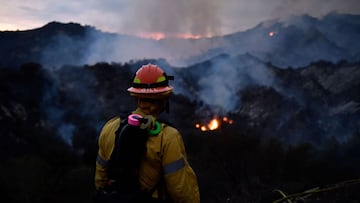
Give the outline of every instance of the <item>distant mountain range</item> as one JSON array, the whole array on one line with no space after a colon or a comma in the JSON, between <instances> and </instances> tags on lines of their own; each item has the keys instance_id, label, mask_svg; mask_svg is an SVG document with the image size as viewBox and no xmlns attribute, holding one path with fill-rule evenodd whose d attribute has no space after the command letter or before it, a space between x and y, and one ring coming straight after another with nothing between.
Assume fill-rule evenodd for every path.
<instances>
[{"instance_id":1,"label":"distant mountain range","mask_svg":"<svg viewBox=\"0 0 360 203\"><path fill-rule=\"evenodd\" d=\"M360 16L331 13L320 19L305 15L299 16L293 16L283 21L270 21L261 23L253 28L245 31L217 37L197 39L165 39L159 40L145 39L131 36L102 32L91 26L85 26L75 23L68 23L52 22L40 28L23 31L0 31L0 66L4 67L16 65L17 66L27 62L37 62L42 64L46 67L56 67L66 64L74 65L93 64L99 62L125 62L147 58L157 59L162 57L174 65L184 67L204 61L220 54L237 55L247 54L253 56L266 63L270 63L279 67L298 67L305 66L315 61L322 60L330 61L335 63L344 60L351 62L355 62L360 60Z\"/></svg>"}]
</instances>

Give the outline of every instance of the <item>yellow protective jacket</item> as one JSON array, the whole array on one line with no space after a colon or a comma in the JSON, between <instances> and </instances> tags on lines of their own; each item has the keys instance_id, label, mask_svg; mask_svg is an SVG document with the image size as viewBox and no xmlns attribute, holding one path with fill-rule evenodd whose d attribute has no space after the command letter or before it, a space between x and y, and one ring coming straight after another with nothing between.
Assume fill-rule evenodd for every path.
<instances>
[{"instance_id":1,"label":"yellow protective jacket","mask_svg":"<svg viewBox=\"0 0 360 203\"><path fill-rule=\"evenodd\" d=\"M189 164L187 158L183 141L179 132L175 128L161 123L161 132L155 136L149 136L147 143L147 151L139 170L141 188L149 190L156 186L160 179L162 170L164 174L165 186L168 194L174 202L198 203L200 200L199 190L196 176L193 170ZM106 166L108 160L109 160L114 147L115 139L115 133L120 125L120 117L115 117L107 122L102 129L98 142L99 147L97 160L96 162L95 185L97 190L103 187L107 181ZM141 111L138 109L133 113L141 114L143 115ZM158 193L155 191L152 197L157 198Z\"/></svg>"}]
</instances>

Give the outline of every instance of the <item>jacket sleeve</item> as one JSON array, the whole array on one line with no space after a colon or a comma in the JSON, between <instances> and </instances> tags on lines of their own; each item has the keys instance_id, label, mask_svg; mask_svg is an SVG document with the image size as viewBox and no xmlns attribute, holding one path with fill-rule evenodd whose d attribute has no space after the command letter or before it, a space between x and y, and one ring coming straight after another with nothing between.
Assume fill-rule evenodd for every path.
<instances>
[{"instance_id":1,"label":"jacket sleeve","mask_svg":"<svg viewBox=\"0 0 360 203\"><path fill-rule=\"evenodd\" d=\"M165 133L167 134L166 139L164 143L163 154L162 162L166 185L168 192L170 196L174 202L195 203L200 202L200 198L198 185L197 180L195 173L189 164L187 158L183 141L181 136L179 132L175 129L170 127L171 128L164 128L166 129Z\"/></svg>"},{"instance_id":2,"label":"jacket sleeve","mask_svg":"<svg viewBox=\"0 0 360 203\"><path fill-rule=\"evenodd\" d=\"M115 133L118 128L120 124L120 119L119 117L115 117L107 122L102 129L98 139L98 153L96 161L95 180L95 186L96 190L97 190L105 186L105 184L108 180L106 172L107 164L108 160L109 160L114 147L115 137Z\"/></svg>"}]
</instances>

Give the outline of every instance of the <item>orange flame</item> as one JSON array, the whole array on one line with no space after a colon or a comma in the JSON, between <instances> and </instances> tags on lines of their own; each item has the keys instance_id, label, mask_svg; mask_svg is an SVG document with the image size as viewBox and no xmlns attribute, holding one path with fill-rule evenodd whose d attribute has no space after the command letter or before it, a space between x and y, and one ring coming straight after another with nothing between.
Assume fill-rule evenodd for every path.
<instances>
[{"instance_id":1,"label":"orange flame","mask_svg":"<svg viewBox=\"0 0 360 203\"><path fill-rule=\"evenodd\" d=\"M219 129L221 125L221 123L233 124L234 122L233 120L228 118L229 117L222 117L222 119L214 118L211 120L210 120L208 124L205 124L203 125L199 123L196 123L195 126L196 128L201 130L202 131L213 131Z\"/></svg>"},{"instance_id":2,"label":"orange flame","mask_svg":"<svg viewBox=\"0 0 360 203\"><path fill-rule=\"evenodd\" d=\"M218 119L215 118L211 120L208 125L208 129L211 130L215 130L219 128L219 123Z\"/></svg>"}]
</instances>

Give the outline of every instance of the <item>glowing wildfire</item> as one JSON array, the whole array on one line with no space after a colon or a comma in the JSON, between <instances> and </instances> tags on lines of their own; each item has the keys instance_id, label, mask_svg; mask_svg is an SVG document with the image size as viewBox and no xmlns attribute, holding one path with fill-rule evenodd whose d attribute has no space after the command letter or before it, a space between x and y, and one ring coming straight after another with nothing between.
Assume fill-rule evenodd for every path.
<instances>
[{"instance_id":1,"label":"glowing wildfire","mask_svg":"<svg viewBox=\"0 0 360 203\"><path fill-rule=\"evenodd\" d=\"M202 131L211 131L219 129L222 123L233 124L234 122L233 120L228 118L229 117L223 117L220 119L216 117L212 119L206 124L204 124L196 123L195 126L196 128Z\"/></svg>"},{"instance_id":2,"label":"glowing wildfire","mask_svg":"<svg viewBox=\"0 0 360 203\"><path fill-rule=\"evenodd\" d=\"M138 36L143 38L150 39L159 40L167 38L174 38L191 39L198 39L206 37L211 37L209 36L203 36L199 34L185 33L170 34L159 32L152 32L150 33L142 33L138 34Z\"/></svg>"}]
</instances>

